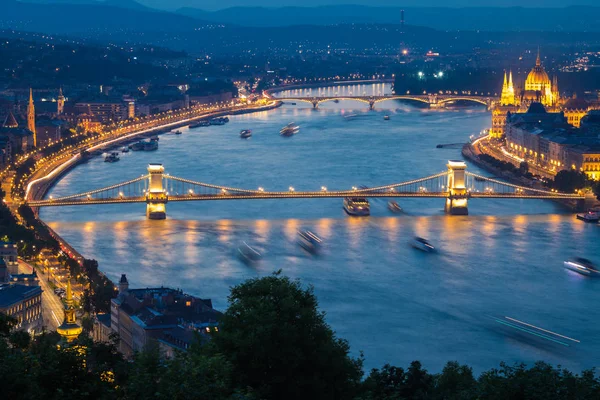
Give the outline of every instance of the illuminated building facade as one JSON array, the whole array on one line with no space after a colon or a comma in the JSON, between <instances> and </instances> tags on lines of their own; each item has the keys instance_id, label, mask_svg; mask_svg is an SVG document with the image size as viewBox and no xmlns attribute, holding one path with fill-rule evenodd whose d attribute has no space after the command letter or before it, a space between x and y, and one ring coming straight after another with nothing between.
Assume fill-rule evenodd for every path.
<instances>
[{"instance_id":1,"label":"illuminated building facade","mask_svg":"<svg viewBox=\"0 0 600 400\"><path fill-rule=\"evenodd\" d=\"M210 299L202 299L186 294L179 290L161 287L157 288L131 289L124 273L119 282L119 295L111 301L111 311L110 318L100 315L94 323L94 337L101 341L108 341L111 333L119 334L119 350L127 357L132 357L135 352L141 351L152 342L157 343L166 357L173 356L176 350L185 351L198 337L208 340L207 333L218 330L218 322L223 314L212 308L212 303Z\"/></svg>"},{"instance_id":2,"label":"illuminated building facade","mask_svg":"<svg viewBox=\"0 0 600 400\"><path fill-rule=\"evenodd\" d=\"M32 93L32 89L30 89L30 96L27 111L27 127L33 134L33 146L37 148L37 142L35 122L35 108Z\"/></svg>"}]
</instances>

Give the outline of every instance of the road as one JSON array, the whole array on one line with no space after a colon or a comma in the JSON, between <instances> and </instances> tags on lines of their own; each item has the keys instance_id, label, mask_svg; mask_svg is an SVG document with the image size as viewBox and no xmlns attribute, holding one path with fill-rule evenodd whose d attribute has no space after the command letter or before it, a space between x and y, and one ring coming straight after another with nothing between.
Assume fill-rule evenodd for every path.
<instances>
[{"instance_id":1,"label":"road","mask_svg":"<svg viewBox=\"0 0 600 400\"><path fill-rule=\"evenodd\" d=\"M58 326L62 323L64 314L64 305L58 296L54 294L53 290L47 281L47 276L43 274L37 269L40 287L43 289L42 298L42 307L43 325L50 331L55 331ZM19 260L19 272L29 274L34 270L32 265L22 260Z\"/></svg>"}]
</instances>

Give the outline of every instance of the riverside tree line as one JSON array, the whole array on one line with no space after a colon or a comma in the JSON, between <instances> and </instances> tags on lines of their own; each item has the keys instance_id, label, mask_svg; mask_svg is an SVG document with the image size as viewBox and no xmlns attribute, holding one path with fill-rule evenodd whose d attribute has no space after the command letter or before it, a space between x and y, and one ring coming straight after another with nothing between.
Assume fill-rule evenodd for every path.
<instances>
[{"instance_id":1,"label":"riverside tree line","mask_svg":"<svg viewBox=\"0 0 600 400\"><path fill-rule=\"evenodd\" d=\"M327 323L311 287L307 288L277 272L268 277L251 279L232 288L229 297L229 306L220 322L219 331L212 334L211 340L201 345L200 341L171 359L163 359L157 347L151 346L127 362L117 350L117 337L109 343L94 343L84 332L74 344L63 345L56 333L46 333L32 339L25 333L11 330L12 320L0 315L0 374L3 378L2 397L9 399L198 399L224 400L335 399L368 400L433 399L437 400L502 399L600 399L600 381L593 369L578 374L540 362L532 366L503 364L476 377L470 367L449 361L440 373L430 373L416 360L406 367L386 365L364 376L362 356L352 357L347 341L338 337Z\"/></svg>"}]
</instances>

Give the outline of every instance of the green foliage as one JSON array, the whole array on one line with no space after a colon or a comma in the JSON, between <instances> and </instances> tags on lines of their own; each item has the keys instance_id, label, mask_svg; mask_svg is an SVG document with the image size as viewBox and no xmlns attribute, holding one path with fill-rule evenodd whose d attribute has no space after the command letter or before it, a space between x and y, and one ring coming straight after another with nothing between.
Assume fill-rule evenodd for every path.
<instances>
[{"instance_id":1,"label":"green foliage","mask_svg":"<svg viewBox=\"0 0 600 400\"><path fill-rule=\"evenodd\" d=\"M324 313L318 310L318 303L311 287L304 289L298 281L293 281L276 273L270 277L252 279L232 288L229 298L229 306L220 323L220 333L214 337L215 347L233 364L235 383L241 387L251 387L260 399L351 398L360 381L362 360L349 357L349 344L336 336L324 319Z\"/></svg>"},{"instance_id":2,"label":"green foliage","mask_svg":"<svg viewBox=\"0 0 600 400\"><path fill-rule=\"evenodd\" d=\"M231 289L230 304L218 331L209 342L199 334L195 343L185 352L177 352L173 358L165 360L157 343L153 343L128 362L117 350L118 338L112 336L107 343L96 343L84 335L68 347L63 345L57 333L45 333L31 340L26 333L13 331L15 320L0 313L0 375L3 379L1 398L17 399L219 400L317 399L366 400L492 400L519 399L527 400L600 399L600 382L593 369L577 374L540 362L529 368L522 364L511 366L505 364L484 373L476 380L470 367L450 361L439 374L431 374L416 360L406 369L389 365L373 370L361 383L361 359L349 358L347 342L337 338L325 321L312 289L277 274L264 278L252 279ZM93 269L95 263L88 260L88 267Z\"/></svg>"},{"instance_id":3,"label":"green foliage","mask_svg":"<svg viewBox=\"0 0 600 400\"><path fill-rule=\"evenodd\" d=\"M561 192L572 193L576 190L584 189L588 184L588 180L585 173L573 170L564 170L557 173L552 184L553 188Z\"/></svg>"}]
</instances>

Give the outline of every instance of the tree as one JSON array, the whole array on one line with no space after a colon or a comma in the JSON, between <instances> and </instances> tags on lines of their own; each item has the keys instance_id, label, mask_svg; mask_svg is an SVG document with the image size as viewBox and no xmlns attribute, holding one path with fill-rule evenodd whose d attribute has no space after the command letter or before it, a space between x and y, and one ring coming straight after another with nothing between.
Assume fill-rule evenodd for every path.
<instances>
[{"instance_id":1,"label":"tree","mask_svg":"<svg viewBox=\"0 0 600 400\"><path fill-rule=\"evenodd\" d=\"M237 387L251 387L259 399L343 399L352 398L359 384L362 373L362 358L355 359L349 356L349 345L345 340L337 338L325 320L325 314L318 310L318 303L311 287L304 289L298 281L293 281L277 272L271 276L252 279L232 288L229 298L230 305L220 322L219 333L213 336L215 348L232 364L234 383Z\"/></svg>"},{"instance_id":2,"label":"tree","mask_svg":"<svg viewBox=\"0 0 600 400\"><path fill-rule=\"evenodd\" d=\"M592 188L593 192L596 196L597 199L600 200L600 181L596 181L598 182L595 182Z\"/></svg>"},{"instance_id":3,"label":"tree","mask_svg":"<svg viewBox=\"0 0 600 400\"><path fill-rule=\"evenodd\" d=\"M587 185L587 177L584 172L580 172L573 170L562 170L555 176L553 184L553 188L559 191L567 193L573 193L575 190L582 189Z\"/></svg>"}]
</instances>

